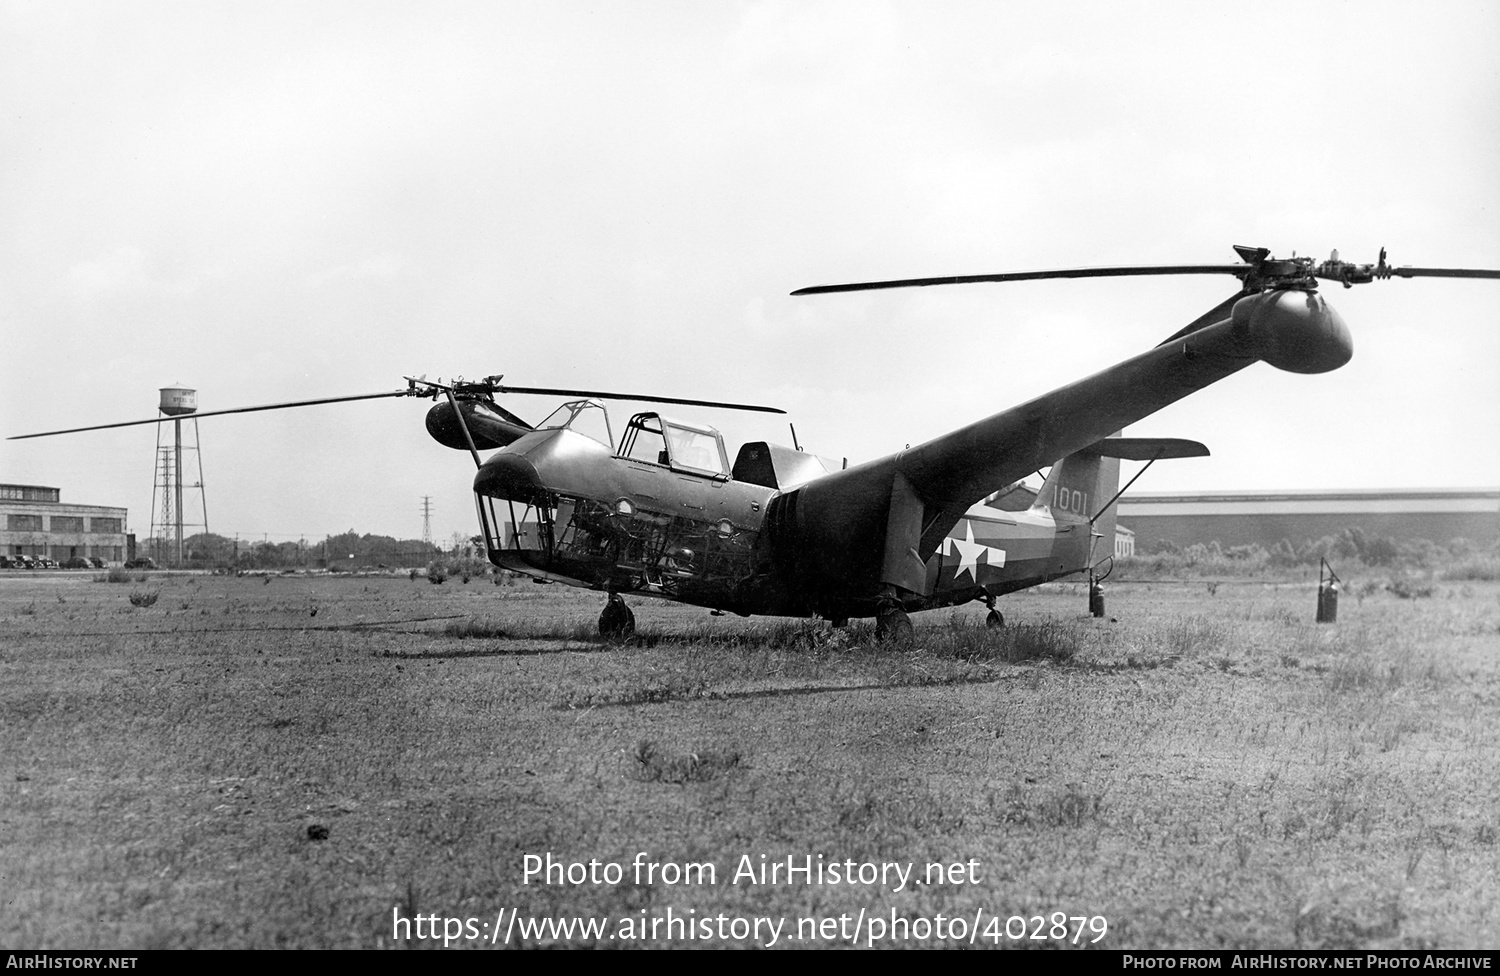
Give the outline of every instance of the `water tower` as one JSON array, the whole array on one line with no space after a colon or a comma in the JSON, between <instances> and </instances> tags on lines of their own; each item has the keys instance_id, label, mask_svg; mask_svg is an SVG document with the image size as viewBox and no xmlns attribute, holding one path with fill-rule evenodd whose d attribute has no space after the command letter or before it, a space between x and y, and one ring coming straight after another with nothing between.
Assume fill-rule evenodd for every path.
<instances>
[{"instance_id":1,"label":"water tower","mask_svg":"<svg viewBox=\"0 0 1500 976\"><path fill-rule=\"evenodd\" d=\"M183 562L184 526L200 528L205 535L208 530L196 412L197 408L196 390L174 386L160 389L159 412L172 418L172 443L162 444L167 423L157 423L156 472L153 491L151 542L159 561L179 567ZM202 512L202 521L198 523L186 522L186 492L196 491L199 499L193 510ZM184 452L192 453L198 475L195 483L184 483ZM184 443L183 417L191 419L190 435L191 443Z\"/></svg>"}]
</instances>

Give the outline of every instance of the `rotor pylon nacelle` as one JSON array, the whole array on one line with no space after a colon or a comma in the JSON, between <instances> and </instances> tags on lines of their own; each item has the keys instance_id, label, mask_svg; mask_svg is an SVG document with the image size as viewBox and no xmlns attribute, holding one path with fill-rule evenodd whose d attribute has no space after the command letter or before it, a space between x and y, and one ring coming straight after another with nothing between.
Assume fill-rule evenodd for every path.
<instances>
[{"instance_id":1,"label":"rotor pylon nacelle","mask_svg":"<svg viewBox=\"0 0 1500 976\"><path fill-rule=\"evenodd\" d=\"M470 448L463 431L465 424L476 449L488 451L505 446L531 430L530 426L513 414L488 401L480 400L458 400L453 402L441 401L429 408L425 418L425 426L430 436L444 446L461 451Z\"/></svg>"},{"instance_id":2,"label":"rotor pylon nacelle","mask_svg":"<svg viewBox=\"0 0 1500 976\"><path fill-rule=\"evenodd\" d=\"M1352 358L1352 337L1340 314L1317 291L1289 288L1269 290L1240 299L1233 307L1232 316L1235 330L1250 336L1260 357L1269 364L1283 370L1307 374L1327 372L1342 366Z\"/></svg>"}]
</instances>

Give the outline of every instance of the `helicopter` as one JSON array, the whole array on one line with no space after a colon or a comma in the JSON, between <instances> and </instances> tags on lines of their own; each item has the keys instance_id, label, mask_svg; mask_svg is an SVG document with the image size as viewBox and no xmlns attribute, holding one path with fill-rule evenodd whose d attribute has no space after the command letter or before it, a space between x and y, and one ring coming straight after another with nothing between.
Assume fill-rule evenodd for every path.
<instances>
[{"instance_id":1,"label":"helicopter","mask_svg":"<svg viewBox=\"0 0 1500 976\"><path fill-rule=\"evenodd\" d=\"M1374 264L1272 257L1269 249L1235 246L1238 263L1097 267L861 282L801 288L793 296L935 285L1093 277L1216 274L1238 277L1240 289L1152 348L1100 372L915 446L853 466L765 440L743 444L732 463L718 429L653 410L635 413L616 431L603 401L614 400L782 413L774 407L668 397L505 385L502 376L446 382L408 377L404 390L200 412L197 417L388 397L431 398L425 429L441 445L470 454L477 470L472 484L487 557L494 566L542 580L598 590L608 595L598 623L601 636L626 637L636 626L624 594L658 597L740 615L821 617L840 627L853 618L874 618L878 640L909 638L912 613L980 600L988 606L987 625L1004 626L997 597L1063 577L1087 575L1091 609L1102 607L1100 585L1112 566L1119 483L1120 462L1207 456L1205 445L1186 439L1119 436L1131 424L1260 360L1289 372L1315 374L1339 368L1353 357L1350 329L1317 289L1323 280L1351 286L1394 277L1500 278L1498 270L1390 267L1384 248ZM569 397L540 423L529 424L496 401L509 393ZM1038 495L1024 512L990 505L997 491L1050 466ZM154 419L11 437L21 439L163 421Z\"/></svg>"}]
</instances>

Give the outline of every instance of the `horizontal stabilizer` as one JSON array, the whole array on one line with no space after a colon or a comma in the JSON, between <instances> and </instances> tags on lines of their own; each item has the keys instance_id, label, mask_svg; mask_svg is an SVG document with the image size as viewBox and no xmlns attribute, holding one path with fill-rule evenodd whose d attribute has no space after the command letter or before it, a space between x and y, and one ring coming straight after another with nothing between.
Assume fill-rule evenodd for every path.
<instances>
[{"instance_id":1,"label":"horizontal stabilizer","mask_svg":"<svg viewBox=\"0 0 1500 976\"><path fill-rule=\"evenodd\" d=\"M1148 461L1159 459L1209 456L1209 449L1200 442L1178 438L1155 438L1119 437L1104 439L1082 449L1078 453L1138 461Z\"/></svg>"}]
</instances>

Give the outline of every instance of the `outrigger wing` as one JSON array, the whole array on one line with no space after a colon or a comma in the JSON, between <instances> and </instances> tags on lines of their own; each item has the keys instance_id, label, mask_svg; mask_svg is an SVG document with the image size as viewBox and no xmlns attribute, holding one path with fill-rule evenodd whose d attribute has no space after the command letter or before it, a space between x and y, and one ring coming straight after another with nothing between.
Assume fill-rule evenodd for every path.
<instances>
[{"instance_id":1,"label":"outrigger wing","mask_svg":"<svg viewBox=\"0 0 1500 976\"><path fill-rule=\"evenodd\" d=\"M1101 454L1139 459L1207 453L1189 442L1128 438L1097 444L1113 433L1260 360L1297 372L1321 372L1344 364L1353 352L1348 332L1339 316L1315 292L1279 290L1233 298L1215 308L1216 321L1201 317L1190 328L1149 351L1032 400L893 455L822 477L798 489L796 502L783 507L795 512L796 529L781 536L807 544L798 558L799 574L809 586L819 581L848 597L893 589L921 594L926 586L924 562L967 509L993 491L1069 455L1091 448Z\"/></svg>"}]
</instances>

